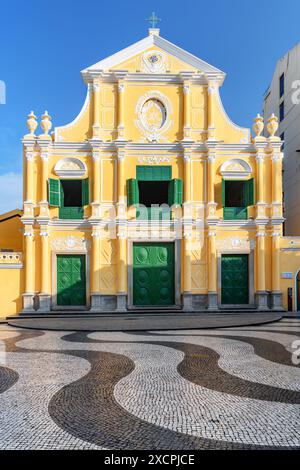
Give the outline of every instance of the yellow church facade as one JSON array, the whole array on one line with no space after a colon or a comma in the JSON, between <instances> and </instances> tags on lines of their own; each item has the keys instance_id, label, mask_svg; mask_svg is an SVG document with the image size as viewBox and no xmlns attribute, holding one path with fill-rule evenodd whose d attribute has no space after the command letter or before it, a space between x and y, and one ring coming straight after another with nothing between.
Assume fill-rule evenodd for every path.
<instances>
[{"instance_id":1,"label":"yellow church facade","mask_svg":"<svg viewBox=\"0 0 300 470\"><path fill-rule=\"evenodd\" d=\"M250 130L233 124L222 107L219 91L226 76L223 72L183 50L161 37L158 29L152 28L146 38L82 71L88 94L82 109L74 121L51 132L52 124L50 116L46 111L41 120L41 134L37 130L38 122L33 112L28 116L27 125L30 132L23 137L24 158L24 211L4 215L0 221L0 272L1 314L62 312L66 311L99 312L112 311L116 312L149 310L216 311L231 309L279 310L288 307L290 294L294 309L298 309L297 282L300 263L297 238L282 237L282 142L275 135L278 125L276 116L271 116L267 124L269 137L262 137L264 123L259 115L254 121L255 138L251 137Z\"/></svg>"}]
</instances>

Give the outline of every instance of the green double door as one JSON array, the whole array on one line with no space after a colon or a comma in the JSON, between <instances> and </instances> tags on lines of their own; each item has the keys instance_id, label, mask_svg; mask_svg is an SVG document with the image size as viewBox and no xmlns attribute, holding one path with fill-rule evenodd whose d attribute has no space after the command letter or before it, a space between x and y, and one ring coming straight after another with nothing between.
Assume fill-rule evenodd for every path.
<instances>
[{"instance_id":1,"label":"green double door","mask_svg":"<svg viewBox=\"0 0 300 470\"><path fill-rule=\"evenodd\" d=\"M133 243L133 304L136 306L170 306L175 304L175 284L174 280L175 274L175 264L174 243L165 243L161 242L155 243L150 242L148 243Z\"/></svg>"},{"instance_id":2,"label":"green double door","mask_svg":"<svg viewBox=\"0 0 300 470\"><path fill-rule=\"evenodd\" d=\"M86 278L85 255L57 255L57 306L86 306Z\"/></svg>"},{"instance_id":3,"label":"green double door","mask_svg":"<svg viewBox=\"0 0 300 470\"><path fill-rule=\"evenodd\" d=\"M221 304L249 304L249 278L248 255L244 254L241 255L236 254L232 255L222 255L221 262Z\"/></svg>"}]
</instances>

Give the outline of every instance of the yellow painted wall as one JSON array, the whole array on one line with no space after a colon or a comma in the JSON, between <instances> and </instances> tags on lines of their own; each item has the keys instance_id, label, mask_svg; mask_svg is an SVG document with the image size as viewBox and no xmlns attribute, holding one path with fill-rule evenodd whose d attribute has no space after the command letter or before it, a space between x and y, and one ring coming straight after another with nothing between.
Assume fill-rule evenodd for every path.
<instances>
[{"instance_id":1,"label":"yellow painted wall","mask_svg":"<svg viewBox=\"0 0 300 470\"><path fill-rule=\"evenodd\" d=\"M23 249L23 238L22 234L23 226L20 217L22 211L11 211L11 212L4 214L0 216L0 250L6 249L10 249L14 251L21 252Z\"/></svg>"},{"instance_id":2,"label":"yellow painted wall","mask_svg":"<svg viewBox=\"0 0 300 470\"><path fill-rule=\"evenodd\" d=\"M281 278L281 287L283 294L284 307L287 308L287 289L292 287L293 291L293 309L296 310L296 282L295 282L298 270L300 270L300 237L282 237L281 242L281 250L280 254L281 264L281 273L293 273L293 279L285 279Z\"/></svg>"},{"instance_id":3,"label":"yellow painted wall","mask_svg":"<svg viewBox=\"0 0 300 470\"><path fill-rule=\"evenodd\" d=\"M0 317L4 317L17 314L22 308L22 294L24 290L23 269L0 269Z\"/></svg>"}]
</instances>

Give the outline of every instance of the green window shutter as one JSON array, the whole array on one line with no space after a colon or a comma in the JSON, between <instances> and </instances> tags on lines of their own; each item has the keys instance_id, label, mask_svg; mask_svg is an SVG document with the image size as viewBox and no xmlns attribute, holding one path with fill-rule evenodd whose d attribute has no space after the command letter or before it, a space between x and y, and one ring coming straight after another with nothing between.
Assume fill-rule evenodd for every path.
<instances>
[{"instance_id":1,"label":"green window shutter","mask_svg":"<svg viewBox=\"0 0 300 470\"><path fill-rule=\"evenodd\" d=\"M61 184L59 179L51 179L51 177L48 181L48 194L49 204L53 206L61 206L62 204L62 191Z\"/></svg>"},{"instance_id":2,"label":"green window shutter","mask_svg":"<svg viewBox=\"0 0 300 470\"><path fill-rule=\"evenodd\" d=\"M254 178L245 181L244 190L244 207L246 207L250 206L254 204Z\"/></svg>"},{"instance_id":3,"label":"green window shutter","mask_svg":"<svg viewBox=\"0 0 300 470\"><path fill-rule=\"evenodd\" d=\"M160 168L161 172L160 176L160 180L171 180L172 176L172 167L170 166L161 166Z\"/></svg>"},{"instance_id":4,"label":"green window shutter","mask_svg":"<svg viewBox=\"0 0 300 470\"><path fill-rule=\"evenodd\" d=\"M84 213L84 209L81 207L60 207L59 212L59 218L62 219L83 219Z\"/></svg>"},{"instance_id":5,"label":"green window shutter","mask_svg":"<svg viewBox=\"0 0 300 470\"><path fill-rule=\"evenodd\" d=\"M146 181L166 181L171 180L172 176L172 167L170 166L154 166L142 165L138 165L136 169L136 176L137 180Z\"/></svg>"},{"instance_id":6,"label":"green window shutter","mask_svg":"<svg viewBox=\"0 0 300 470\"><path fill-rule=\"evenodd\" d=\"M136 179L132 178L126 181L127 197L127 206L129 206L140 203L139 202L139 193L138 182Z\"/></svg>"},{"instance_id":7,"label":"green window shutter","mask_svg":"<svg viewBox=\"0 0 300 470\"><path fill-rule=\"evenodd\" d=\"M85 206L89 204L89 179L87 178L82 180L82 206Z\"/></svg>"},{"instance_id":8,"label":"green window shutter","mask_svg":"<svg viewBox=\"0 0 300 470\"><path fill-rule=\"evenodd\" d=\"M225 195L226 187L226 182L223 178L222 181L222 206L225 207L226 199L226 193Z\"/></svg>"},{"instance_id":9,"label":"green window shutter","mask_svg":"<svg viewBox=\"0 0 300 470\"><path fill-rule=\"evenodd\" d=\"M169 206L173 206L171 205L176 204L182 205L183 199L183 183L181 179L173 179L169 182L168 193L168 202Z\"/></svg>"},{"instance_id":10,"label":"green window shutter","mask_svg":"<svg viewBox=\"0 0 300 470\"><path fill-rule=\"evenodd\" d=\"M246 206L245 208L237 207L224 207L223 212L224 221L225 220L246 220L248 217L248 212Z\"/></svg>"}]
</instances>

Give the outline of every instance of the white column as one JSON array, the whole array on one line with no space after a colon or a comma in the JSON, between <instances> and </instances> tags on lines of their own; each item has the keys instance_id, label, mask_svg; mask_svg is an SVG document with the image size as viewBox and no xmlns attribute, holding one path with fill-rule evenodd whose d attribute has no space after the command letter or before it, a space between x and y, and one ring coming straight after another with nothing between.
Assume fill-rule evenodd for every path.
<instances>
[{"instance_id":1,"label":"white column","mask_svg":"<svg viewBox=\"0 0 300 470\"><path fill-rule=\"evenodd\" d=\"M272 156L272 219L279 220L282 216L282 152L275 151Z\"/></svg>"},{"instance_id":2,"label":"white column","mask_svg":"<svg viewBox=\"0 0 300 470\"><path fill-rule=\"evenodd\" d=\"M216 240L216 232L214 229L210 229L208 233L208 255L207 259L208 267L208 310L214 310L218 309L217 294L217 263Z\"/></svg>"},{"instance_id":3,"label":"white column","mask_svg":"<svg viewBox=\"0 0 300 470\"><path fill-rule=\"evenodd\" d=\"M49 250L49 235L47 227L41 227L40 233L41 241L41 291L39 295L39 312L45 312L50 311L51 288L50 283L50 258L51 254Z\"/></svg>"},{"instance_id":4,"label":"white column","mask_svg":"<svg viewBox=\"0 0 300 470\"><path fill-rule=\"evenodd\" d=\"M41 169L41 174L39 179L40 189L39 214L39 219L44 219L48 220L49 218L48 190L49 164L49 142L44 144L39 143L40 147Z\"/></svg>"},{"instance_id":5,"label":"white column","mask_svg":"<svg viewBox=\"0 0 300 470\"><path fill-rule=\"evenodd\" d=\"M100 285L101 255L101 231L100 227L94 226L92 233L92 248L91 271L90 275L91 279L91 310L99 312L101 311L101 302Z\"/></svg>"},{"instance_id":6,"label":"white column","mask_svg":"<svg viewBox=\"0 0 300 470\"><path fill-rule=\"evenodd\" d=\"M280 274L281 270L280 263L280 246L281 228L279 225L277 229L273 229L272 240L272 310L283 310L282 303L282 293L280 283Z\"/></svg>"},{"instance_id":7,"label":"white column","mask_svg":"<svg viewBox=\"0 0 300 470\"><path fill-rule=\"evenodd\" d=\"M25 242L25 258L24 256L25 264L25 291L23 295L23 311L27 311L29 312L34 311L35 282L34 275L35 277L35 264L34 247L33 243L34 235L33 228L31 227L25 226L24 232Z\"/></svg>"},{"instance_id":8,"label":"white column","mask_svg":"<svg viewBox=\"0 0 300 470\"><path fill-rule=\"evenodd\" d=\"M118 285L117 306L117 311L126 311L127 286L127 241L126 228L119 226L118 233L118 242L119 246L118 253L119 253L118 260Z\"/></svg>"},{"instance_id":9,"label":"white column","mask_svg":"<svg viewBox=\"0 0 300 470\"><path fill-rule=\"evenodd\" d=\"M209 149L207 160L207 219L216 219L216 210L217 204L215 201L215 153L214 149Z\"/></svg>"},{"instance_id":10,"label":"white column","mask_svg":"<svg viewBox=\"0 0 300 470\"><path fill-rule=\"evenodd\" d=\"M93 139L99 139L100 137L100 84L98 81L94 81L92 86L93 92Z\"/></svg>"},{"instance_id":11,"label":"white column","mask_svg":"<svg viewBox=\"0 0 300 470\"><path fill-rule=\"evenodd\" d=\"M123 81L119 81L118 86L118 95L117 116L117 121L118 139L116 140L121 140L121 141L125 139L124 134L125 127L124 124L124 110L125 112L124 103L125 88L125 84Z\"/></svg>"},{"instance_id":12,"label":"white column","mask_svg":"<svg viewBox=\"0 0 300 470\"><path fill-rule=\"evenodd\" d=\"M23 181L24 187L23 191L24 205L24 211L22 219L29 219L33 220L34 216L35 195L35 180L34 176L35 166L35 155L34 142L30 143L26 142L24 145L24 158L25 168Z\"/></svg>"},{"instance_id":13,"label":"white column","mask_svg":"<svg viewBox=\"0 0 300 470\"><path fill-rule=\"evenodd\" d=\"M266 290L266 236L265 227L258 227L257 237L256 256L256 262L257 282L256 301L256 305L259 310L264 310L268 309L268 296Z\"/></svg>"},{"instance_id":14,"label":"white column","mask_svg":"<svg viewBox=\"0 0 300 470\"><path fill-rule=\"evenodd\" d=\"M213 81L208 83L207 92L207 140L211 140L214 141L215 139L215 98L217 91L216 85Z\"/></svg>"},{"instance_id":15,"label":"white column","mask_svg":"<svg viewBox=\"0 0 300 470\"><path fill-rule=\"evenodd\" d=\"M191 138L190 114L191 113L190 108L190 86L189 82L184 82L183 89L184 102L183 111L183 140L190 140Z\"/></svg>"},{"instance_id":16,"label":"white column","mask_svg":"<svg viewBox=\"0 0 300 470\"><path fill-rule=\"evenodd\" d=\"M91 202L92 210L92 214L91 219L100 219L101 217L100 211L101 189L101 151L99 145L99 141L91 140L90 142L92 146L92 158L93 162L92 169L93 167L91 182L92 180L92 204Z\"/></svg>"},{"instance_id":17,"label":"white column","mask_svg":"<svg viewBox=\"0 0 300 470\"><path fill-rule=\"evenodd\" d=\"M119 219L126 219L126 186L125 165L125 159L126 161L125 152L125 142L116 142L117 148L117 215Z\"/></svg>"}]
</instances>

